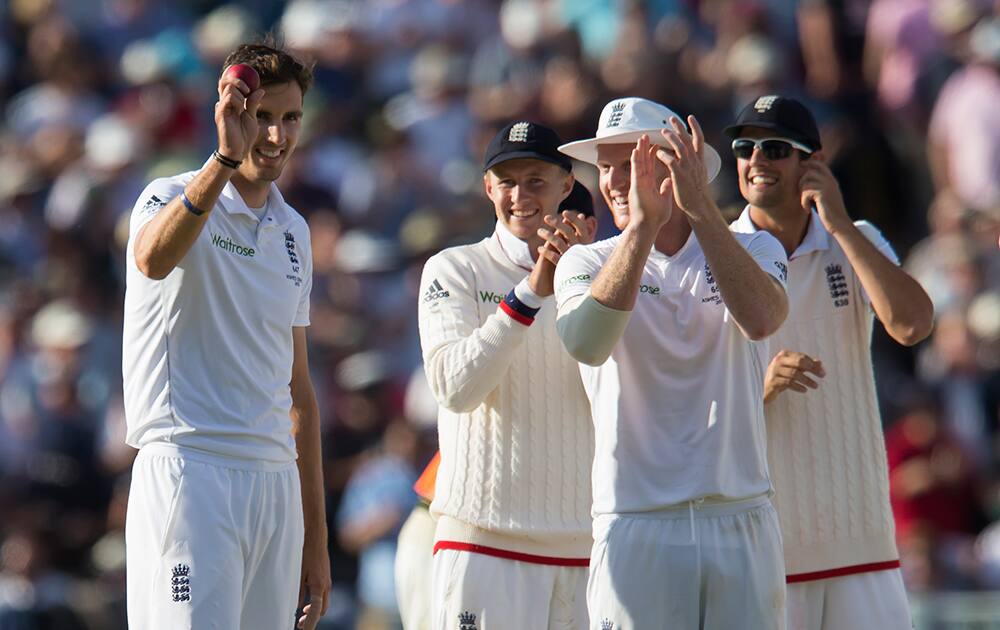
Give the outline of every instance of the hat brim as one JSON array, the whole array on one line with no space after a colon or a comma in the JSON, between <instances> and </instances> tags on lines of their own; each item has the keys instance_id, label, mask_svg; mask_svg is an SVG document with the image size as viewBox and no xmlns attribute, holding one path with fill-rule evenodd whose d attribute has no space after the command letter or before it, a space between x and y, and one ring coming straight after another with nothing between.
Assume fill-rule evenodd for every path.
<instances>
[{"instance_id":1,"label":"hat brim","mask_svg":"<svg viewBox=\"0 0 1000 630\"><path fill-rule=\"evenodd\" d=\"M518 151L514 152L504 153L496 156L484 165L483 169L484 173L493 167L504 162L516 159L534 159L554 164L571 173L572 171L572 164L567 160L562 162L557 158L536 152L530 151Z\"/></svg>"},{"instance_id":2,"label":"hat brim","mask_svg":"<svg viewBox=\"0 0 1000 630\"><path fill-rule=\"evenodd\" d=\"M737 138L745 127L757 127L772 130L778 132L782 137L801 142L815 151L819 151L822 147L812 139L795 132L784 126L777 123L769 122L747 122L749 123L735 124L724 128L723 132L729 137L733 139Z\"/></svg>"},{"instance_id":3,"label":"hat brim","mask_svg":"<svg viewBox=\"0 0 1000 630\"><path fill-rule=\"evenodd\" d=\"M559 147L559 151L577 160L595 165L597 164L597 147L601 144L634 144L644 134L649 136L651 142L659 146L669 146L660 133L660 128L654 129L638 130L584 140L567 143ZM717 151L710 145L706 143L704 147L704 159L709 182L714 181L721 169L721 159Z\"/></svg>"}]
</instances>

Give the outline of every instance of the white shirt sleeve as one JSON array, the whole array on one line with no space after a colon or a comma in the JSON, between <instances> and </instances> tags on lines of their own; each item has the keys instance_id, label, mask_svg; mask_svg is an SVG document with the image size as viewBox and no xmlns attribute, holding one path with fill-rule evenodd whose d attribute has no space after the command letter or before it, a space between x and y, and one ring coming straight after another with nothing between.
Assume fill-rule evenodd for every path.
<instances>
[{"instance_id":1,"label":"white shirt sleeve","mask_svg":"<svg viewBox=\"0 0 1000 630\"><path fill-rule=\"evenodd\" d=\"M428 260L423 270L418 308L419 331L425 370L429 386L440 405L457 413L469 412L479 406L499 384L509 368L525 337L528 327L516 321L500 309L489 315L480 327L476 297L474 272L470 266L464 265L446 250Z\"/></svg>"},{"instance_id":2,"label":"white shirt sleeve","mask_svg":"<svg viewBox=\"0 0 1000 630\"><path fill-rule=\"evenodd\" d=\"M299 301L293 325L297 327L310 325L310 299L313 282L313 267L310 230L307 223L303 220L301 230L296 243L299 249L301 268L302 285L300 291Z\"/></svg>"},{"instance_id":3,"label":"white shirt sleeve","mask_svg":"<svg viewBox=\"0 0 1000 630\"><path fill-rule=\"evenodd\" d=\"M899 266L900 262L898 257L891 245L874 225L866 221L856 221L854 224L869 241L887 258L897 266ZM870 305L871 301L867 293L859 279L858 286L863 300L865 304Z\"/></svg>"},{"instance_id":4,"label":"white shirt sleeve","mask_svg":"<svg viewBox=\"0 0 1000 630\"><path fill-rule=\"evenodd\" d=\"M744 247L765 273L775 278L787 293L788 260L784 249L778 240L768 232L761 230L750 235L749 241L745 243Z\"/></svg>"},{"instance_id":5,"label":"white shirt sleeve","mask_svg":"<svg viewBox=\"0 0 1000 630\"><path fill-rule=\"evenodd\" d=\"M557 267L554 281L556 289L557 329L561 340L568 353L576 360L587 365L598 366L607 361L626 327L632 311L621 311L602 305L591 296L590 288L601 268L601 261L583 247L573 246L561 259Z\"/></svg>"},{"instance_id":6,"label":"white shirt sleeve","mask_svg":"<svg viewBox=\"0 0 1000 630\"><path fill-rule=\"evenodd\" d=\"M137 199L130 216L129 233L130 239L134 239L140 229L154 218L172 199L183 192L184 183L174 178L160 178L149 183Z\"/></svg>"}]
</instances>

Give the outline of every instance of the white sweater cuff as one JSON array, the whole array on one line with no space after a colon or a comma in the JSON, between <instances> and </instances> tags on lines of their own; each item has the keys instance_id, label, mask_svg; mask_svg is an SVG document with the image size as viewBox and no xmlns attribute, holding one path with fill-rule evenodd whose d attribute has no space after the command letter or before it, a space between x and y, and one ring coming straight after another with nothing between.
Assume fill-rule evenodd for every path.
<instances>
[{"instance_id":1,"label":"white sweater cuff","mask_svg":"<svg viewBox=\"0 0 1000 630\"><path fill-rule=\"evenodd\" d=\"M516 298L526 306L533 309L538 309L542 306L544 299L536 294L530 287L529 283L529 279L527 276L513 288Z\"/></svg>"}]
</instances>

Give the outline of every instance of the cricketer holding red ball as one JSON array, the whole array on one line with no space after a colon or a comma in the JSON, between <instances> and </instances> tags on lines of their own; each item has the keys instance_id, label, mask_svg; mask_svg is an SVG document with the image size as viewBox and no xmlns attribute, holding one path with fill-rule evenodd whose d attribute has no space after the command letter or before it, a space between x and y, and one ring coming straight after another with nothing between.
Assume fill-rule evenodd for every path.
<instances>
[{"instance_id":1,"label":"cricketer holding red ball","mask_svg":"<svg viewBox=\"0 0 1000 630\"><path fill-rule=\"evenodd\" d=\"M319 414L307 363L305 328L308 324L312 266L309 229L303 218L284 202L275 184L297 143L304 93L312 82L311 69L269 44L242 45L227 58L225 66L248 64L259 74L261 86L255 90L228 72L219 80L215 119L219 147L200 170L153 181L136 202L130 221L123 341L123 375L129 444L140 449L134 465L126 524L128 621L131 630L211 628L273 630L292 626L298 602L308 596L297 626L312 630L327 607L330 573L321 471Z\"/></svg>"}]
</instances>

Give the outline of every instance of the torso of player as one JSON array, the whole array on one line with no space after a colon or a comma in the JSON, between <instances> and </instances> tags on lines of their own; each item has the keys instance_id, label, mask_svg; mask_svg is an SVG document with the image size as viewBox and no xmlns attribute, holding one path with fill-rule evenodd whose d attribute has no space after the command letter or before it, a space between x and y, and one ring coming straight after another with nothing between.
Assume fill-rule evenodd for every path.
<instances>
[{"instance_id":1,"label":"torso of player","mask_svg":"<svg viewBox=\"0 0 1000 630\"><path fill-rule=\"evenodd\" d=\"M519 343L513 360L495 387L475 409L461 414L439 407L439 428L441 459L432 511L437 517L453 519L489 532L516 537L532 536L538 549L523 541L478 541L484 544L554 556L560 540L573 558L589 548L590 512L590 467L593 455L594 431L577 365L562 346L555 327L555 302L550 296L544 303ZM478 328L498 312L498 304L511 289L529 274L529 270L510 262L495 236L474 244L443 251L447 266L462 271L465 296L450 294L448 298L474 302Z\"/></svg>"},{"instance_id":2,"label":"torso of player","mask_svg":"<svg viewBox=\"0 0 1000 630\"><path fill-rule=\"evenodd\" d=\"M839 243L827 233L815 212L804 240L789 259L788 290L790 311L787 319L770 340L770 356L782 350L801 352L822 361L826 376L818 380L819 387L804 394L785 391L765 407L769 463L776 491L774 500L781 522L787 569L790 576L895 560L894 529L888 494L887 467L870 350L874 316L859 279ZM871 225L859 223L858 228L895 261L892 251ZM742 229L756 229L741 216Z\"/></svg>"},{"instance_id":3,"label":"torso of player","mask_svg":"<svg viewBox=\"0 0 1000 630\"><path fill-rule=\"evenodd\" d=\"M673 257L653 250L645 264L637 300L629 322L610 359L600 367L581 366L585 386L592 401L597 429L597 456L594 469L595 513L639 512L658 509L701 498L740 499L770 492L764 452L765 436L760 398L767 344L749 341L741 332L723 303L718 285L694 234ZM605 262L613 249L616 238L592 247Z\"/></svg>"},{"instance_id":4,"label":"torso of player","mask_svg":"<svg viewBox=\"0 0 1000 630\"><path fill-rule=\"evenodd\" d=\"M163 281L148 280L135 266L130 238L126 308L124 369L130 444L140 447L148 442L171 442L223 455L277 460L295 459L289 421L293 326L302 321L304 292L309 291L311 267L307 224L273 192L261 219L243 205L231 183L209 216L202 232L176 268ZM172 181L155 197L169 199L186 183L183 176ZM137 208L132 221L143 221L142 208Z\"/></svg>"}]
</instances>

